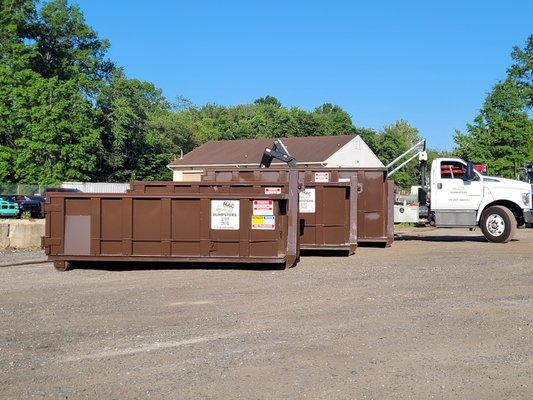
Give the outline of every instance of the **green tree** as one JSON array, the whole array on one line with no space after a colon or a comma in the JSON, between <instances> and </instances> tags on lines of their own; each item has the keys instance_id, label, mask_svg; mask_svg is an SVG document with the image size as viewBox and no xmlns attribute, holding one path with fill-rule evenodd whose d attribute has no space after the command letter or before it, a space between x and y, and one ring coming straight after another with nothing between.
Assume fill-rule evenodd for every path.
<instances>
[{"instance_id":1,"label":"green tree","mask_svg":"<svg viewBox=\"0 0 533 400\"><path fill-rule=\"evenodd\" d=\"M268 105L277 107L281 107L281 103L277 98L273 96L267 95L267 96L259 98L254 101L254 104L259 105Z\"/></svg>"},{"instance_id":2,"label":"green tree","mask_svg":"<svg viewBox=\"0 0 533 400\"><path fill-rule=\"evenodd\" d=\"M37 57L33 60L32 68L46 78L56 77L63 81L74 80L78 86L87 95L95 95L114 69L113 63L104 57L110 45L107 40L99 38L97 34L85 21L83 14L77 5L68 5L67 0L53 0L41 6L37 27L36 45Z\"/></svg>"},{"instance_id":3,"label":"green tree","mask_svg":"<svg viewBox=\"0 0 533 400\"><path fill-rule=\"evenodd\" d=\"M25 125L25 121L18 116L18 111L21 107L20 97L25 86L37 76L28 67L29 62L35 55L34 48L26 44L34 28L36 15L34 1L22 1L2 0L0 4L0 127L0 181L15 181L14 159L16 155L15 148L15 141L20 135L21 130Z\"/></svg>"},{"instance_id":4,"label":"green tree","mask_svg":"<svg viewBox=\"0 0 533 400\"><path fill-rule=\"evenodd\" d=\"M26 183L56 183L66 180L89 180L96 168L96 154L100 151L99 129L96 127L91 103L81 95L76 85L71 81L63 82L56 78L47 79L39 77L31 80L31 85L18 89L25 94L19 97L17 117L24 121L22 132L14 144L14 177L16 181Z\"/></svg>"},{"instance_id":5,"label":"green tree","mask_svg":"<svg viewBox=\"0 0 533 400\"><path fill-rule=\"evenodd\" d=\"M320 135L327 135L350 134L355 132L355 128L349 115L338 106L330 103L325 103L318 107L313 111L312 115L318 125L317 130L315 134Z\"/></svg>"},{"instance_id":6,"label":"green tree","mask_svg":"<svg viewBox=\"0 0 533 400\"><path fill-rule=\"evenodd\" d=\"M3 26L0 35L1 60L0 69L0 179L10 181L53 183L67 179L89 179L96 170L96 155L101 147L99 141L99 128L96 123L95 112L92 99L112 65L104 59L107 42L99 39L91 28L85 24L82 14L76 6L68 6L66 1L56 0L46 3L38 11L34 1L12 0L1 2L0 19Z\"/></svg>"},{"instance_id":7,"label":"green tree","mask_svg":"<svg viewBox=\"0 0 533 400\"><path fill-rule=\"evenodd\" d=\"M164 112L151 112L149 116L147 132L145 138L146 148L139 161L137 169L138 176L145 180L172 180L171 172L167 167L170 161L182 153L184 154L192 150L196 144L193 139L192 132L193 122L190 114L186 113Z\"/></svg>"},{"instance_id":8,"label":"green tree","mask_svg":"<svg viewBox=\"0 0 533 400\"><path fill-rule=\"evenodd\" d=\"M492 174L515 178L518 169L533 156L532 144L533 140L533 121L530 117L533 103L533 36L531 34L524 49L515 48L512 54L515 63L509 68L506 79L496 84L485 100L479 113L475 118L472 124L468 124L466 134L457 131L454 138L457 145L455 152L458 156L475 162L483 162L488 164L489 170Z\"/></svg>"},{"instance_id":9,"label":"green tree","mask_svg":"<svg viewBox=\"0 0 533 400\"><path fill-rule=\"evenodd\" d=\"M404 120L399 120L385 127L378 133L375 143L375 151L382 162L386 165L396 158L411 147L417 142L421 140L418 130ZM420 183L420 176L418 162L414 160L393 174L393 179L399 187L407 188Z\"/></svg>"},{"instance_id":10,"label":"green tree","mask_svg":"<svg viewBox=\"0 0 533 400\"><path fill-rule=\"evenodd\" d=\"M102 127L101 140L103 148L99 162L99 178L104 180L119 181L125 181L142 178L138 170L143 156L151 147L147 144L150 115L154 113L162 113L170 110L170 105L163 96L160 90L150 83L126 78L120 70L116 70L111 76L109 85L103 87L97 98L98 117L98 125Z\"/></svg>"}]
</instances>

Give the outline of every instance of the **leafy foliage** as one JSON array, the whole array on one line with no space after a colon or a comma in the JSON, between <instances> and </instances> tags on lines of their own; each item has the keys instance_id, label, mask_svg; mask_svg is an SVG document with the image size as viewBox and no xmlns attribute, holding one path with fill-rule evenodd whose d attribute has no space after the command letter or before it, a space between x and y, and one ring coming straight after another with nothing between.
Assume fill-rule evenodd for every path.
<instances>
[{"instance_id":1,"label":"leafy foliage","mask_svg":"<svg viewBox=\"0 0 533 400\"><path fill-rule=\"evenodd\" d=\"M6 27L1 36L0 97L0 179L7 181L53 183L66 179L89 179L96 168L96 155L99 150L99 128L96 123L93 105L86 94L97 87L91 83L91 74L104 72L103 52L87 51L86 47L105 48L105 43L98 41L75 7L68 7L65 1L52 1L41 8L38 14L34 1L3 1L1 5L0 18ZM88 45L86 37L93 37Z\"/></svg>"},{"instance_id":2,"label":"leafy foliage","mask_svg":"<svg viewBox=\"0 0 533 400\"><path fill-rule=\"evenodd\" d=\"M421 140L418 130L410 125L409 123L403 120L400 120L385 127L382 131L378 133L374 149L375 153L379 155L382 162L386 165L411 147L416 143ZM397 185L404 188L419 184L420 176L417 162L413 161L395 173L392 177Z\"/></svg>"},{"instance_id":3,"label":"leafy foliage","mask_svg":"<svg viewBox=\"0 0 533 400\"><path fill-rule=\"evenodd\" d=\"M488 95L479 113L471 124L467 126L468 134L456 132L455 139L457 146L455 153L461 157L476 162L482 162L487 163L491 174L515 178L519 168L523 166L525 162L533 159L533 121L531 117L533 102L533 36L531 34L524 49L515 48L512 55L515 62L508 71L506 79L496 84Z\"/></svg>"},{"instance_id":4,"label":"leafy foliage","mask_svg":"<svg viewBox=\"0 0 533 400\"><path fill-rule=\"evenodd\" d=\"M267 95L247 104L228 106L212 104L196 107L184 98L172 105L152 83L128 78L106 55L110 43L99 36L86 22L80 8L63 0L51 0L42 4L34 0L0 0L0 147L0 181L49 184L65 180L89 180L126 181L132 179L170 179L170 172L166 166L172 158L210 140L349 134L359 134L384 162L388 163L420 139L418 130L402 119L378 131L355 126L350 116L339 106L325 102L310 112L296 107L286 108L275 96ZM509 69L507 78L495 86L479 114L468 128L468 134L457 133L458 154L476 161L487 161L494 172L510 175L516 163L522 163L526 158L533 159L533 136L530 116L533 102L532 68L533 35L523 49L513 49L514 64ZM394 176L397 185L407 187L418 183L417 163L413 162ZM439 153L432 151L429 157L435 157Z\"/></svg>"}]
</instances>

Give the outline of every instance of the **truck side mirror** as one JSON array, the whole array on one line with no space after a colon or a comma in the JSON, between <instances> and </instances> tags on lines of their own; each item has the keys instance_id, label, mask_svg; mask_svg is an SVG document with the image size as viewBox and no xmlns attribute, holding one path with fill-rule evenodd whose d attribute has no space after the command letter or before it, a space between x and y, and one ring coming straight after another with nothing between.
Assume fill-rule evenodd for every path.
<instances>
[{"instance_id":1,"label":"truck side mirror","mask_svg":"<svg viewBox=\"0 0 533 400\"><path fill-rule=\"evenodd\" d=\"M468 181L472 181L475 180L476 176L474 165L472 162L467 162L466 171L465 175L464 176L464 180Z\"/></svg>"}]
</instances>

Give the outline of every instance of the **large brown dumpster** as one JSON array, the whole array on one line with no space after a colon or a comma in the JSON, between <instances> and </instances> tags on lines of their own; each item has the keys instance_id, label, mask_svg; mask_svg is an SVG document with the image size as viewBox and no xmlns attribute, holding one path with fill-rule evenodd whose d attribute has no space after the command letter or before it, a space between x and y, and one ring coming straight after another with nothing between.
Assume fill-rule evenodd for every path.
<instances>
[{"instance_id":1,"label":"large brown dumpster","mask_svg":"<svg viewBox=\"0 0 533 400\"><path fill-rule=\"evenodd\" d=\"M351 209L356 209L357 216L356 231L357 242L381 243L387 246L391 245L394 239L393 226L394 186L393 182L387 179L387 170L383 168L327 168L326 167L299 167L300 180L305 183L306 187L310 187L315 184L323 186L334 183L349 182L352 177L356 177L357 196L350 196L355 201ZM279 179L278 175L284 176L283 171L287 174L288 169L280 168L259 169L255 168L245 168L231 169L223 168L208 168L202 178L206 180L231 180L239 182ZM332 199L328 198L316 197L316 203L320 209L329 205ZM306 248L313 241L308 235L300 239L302 248ZM342 213L342 207L328 208L329 211L336 209L339 214L337 216L343 215L347 222L353 220ZM304 217L308 223L313 223L312 219L300 210L300 218ZM331 242L338 239L330 239Z\"/></svg>"},{"instance_id":2,"label":"large brown dumpster","mask_svg":"<svg viewBox=\"0 0 533 400\"><path fill-rule=\"evenodd\" d=\"M304 250L338 250L347 251L347 254L353 254L357 245L357 176L355 175L343 182L320 179L315 179L315 175L305 170L299 170L299 178L301 183L305 185L305 190L300 192L299 201L300 235L300 248ZM234 181L244 183L248 182L283 181L287 179L289 170L285 169L208 169L202 179L209 181Z\"/></svg>"},{"instance_id":3,"label":"large brown dumpster","mask_svg":"<svg viewBox=\"0 0 533 400\"><path fill-rule=\"evenodd\" d=\"M198 182L194 185L174 182L166 186L168 193L150 193L149 186L123 194L63 193L50 193L45 202L46 228L43 246L47 255L58 269L66 269L70 263L78 261L149 261L194 262L203 263L212 262L267 263L283 264L286 268L294 265L299 257L298 236L298 173L292 172L286 182L277 183L274 191L258 185L243 184L238 182L216 183Z\"/></svg>"}]
</instances>

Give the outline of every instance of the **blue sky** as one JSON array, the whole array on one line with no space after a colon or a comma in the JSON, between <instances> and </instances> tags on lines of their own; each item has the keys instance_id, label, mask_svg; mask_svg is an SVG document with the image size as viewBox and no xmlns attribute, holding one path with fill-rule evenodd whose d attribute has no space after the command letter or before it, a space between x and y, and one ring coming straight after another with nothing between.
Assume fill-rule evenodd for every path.
<instances>
[{"instance_id":1,"label":"blue sky","mask_svg":"<svg viewBox=\"0 0 533 400\"><path fill-rule=\"evenodd\" d=\"M405 119L420 130L432 148L452 149L454 129L463 129L474 118L491 86L504 76L506 69L511 63L510 53L514 45L523 46L528 35L533 33L533 1L330 1L326 2L298 1L126 1L78 0L88 22L100 35L112 41L109 56L125 69L127 76L154 82L170 100L182 95L197 105L208 103L231 105L246 103L268 94L275 96L286 106L297 106L310 110L325 102L338 104L349 113L356 125L378 129L400 118Z\"/></svg>"}]
</instances>

